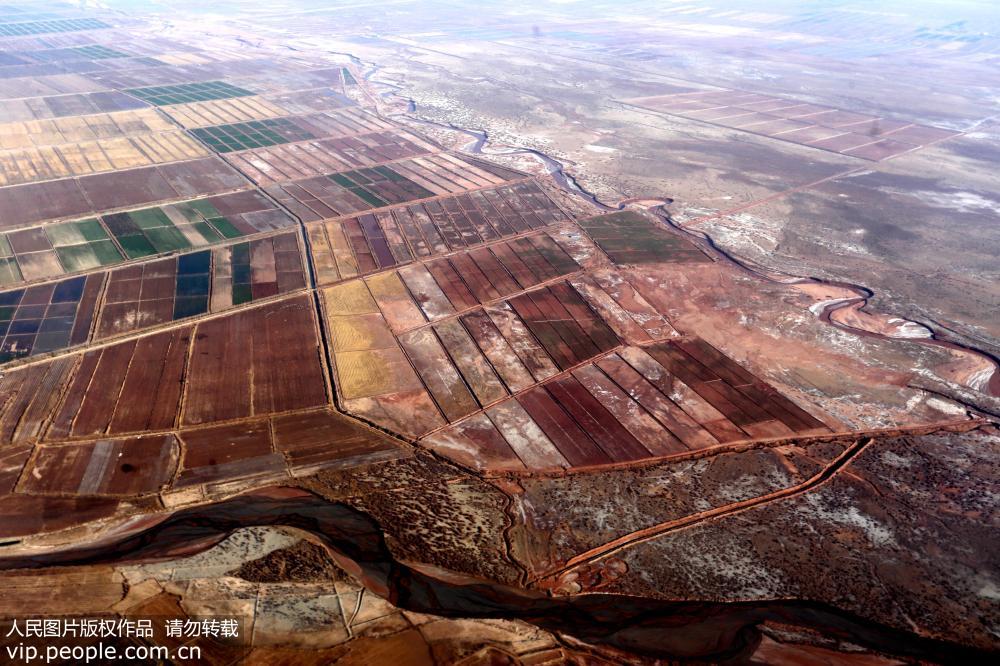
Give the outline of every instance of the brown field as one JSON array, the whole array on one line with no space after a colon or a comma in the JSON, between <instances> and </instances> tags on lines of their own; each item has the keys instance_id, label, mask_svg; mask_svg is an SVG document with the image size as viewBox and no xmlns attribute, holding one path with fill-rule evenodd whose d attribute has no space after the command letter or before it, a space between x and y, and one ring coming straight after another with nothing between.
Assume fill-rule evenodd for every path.
<instances>
[{"instance_id":1,"label":"brown field","mask_svg":"<svg viewBox=\"0 0 1000 666\"><path fill-rule=\"evenodd\" d=\"M277 117L290 114L286 109L262 97L252 96L229 99L198 102L170 106L166 112L186 129Z\"/></svg>"},{"instance_id":2,"label":"brown field","mask_svg":"<svg viewBox=\"0 0 1000 666\"><path fill-rule=\"evenodd\" d=\"M194 159L207 156L209 152L193 139L180 131L168 131L133 137L73 142L62 145L0 151L0 186L11 185L141 167L156 164Z\"/></svg>"},{"instance_id":3,"label":"brown field","mask_svg":"<svg viewBox=\"0 0 1000 666\"><path fill-rule=\"evenodd\" d=\"M227 191L245 186L245 181L227 165L217 158L212 157L173 164L151 166L121 171L0 188L0 227L8 229L48 220L82 217L103 211Z\"/></svg>"},{"instance_id":4,"label":"brown field","mask_svg":"<svg viewBox=\"0 0 1000 666\"><path fill-rule=\"evenodd\" d=\"M846 111L762 94L730 90L716 91L691 91L622 100L627 104L754 133L871 161L880 161L959 134L959 132L865 114Z\"/></svg>"},{"instance_id":5,"label":"brown field","mask_svg":"<svg viewBox=\"0 0 1000 666\"><path fill-rule=\"evenodd\" d=\"M393 131L358 135L346 137L294 143L227 154L226 159L238 169L259 185L271 185L278 182L294 180L362 167L375 165L434 152L440 150L426 141L406 132Z\"/></svg>"},{"instance_id":6,"label":"brown field","mask_svg":"<svg viewBox=\"0 0 1000 666\"><path fill-rule=\"evenodd\" d=\"M7 372L1 388L6 401L16 394L25 406L4 411L0 426L18 434L17 439L41 436L41 425L33 415L39 409L52 409L54 417L44 436L48 441L172 428L325 405L326 391L318 349L317 332L309 299L292 298L188 326ZM52 392L34 396L18 392L25 387L39 385L49 385ZM107 388L99 392L87 391L91 383Z\"/></svg>"},{"instance_id":7,"label":"brown field","mask_svg":"<svg viewBox=\"0 0 1000 666\"><path fill-rule=\"evenodd\" d=\"M0 100L32 98L78 93L91 93L108 90L106 86L87 77L74 74L57 74L43 77L32 77L0 79Z\"/></svg>"},{"instance_id":8,"label":"brown field","mask_svg":"<svg viewBox=\"0 0 1000 666\"><path fill-rule=\"evenodd\" d=\"M96 321L94 340L118 336L130 332L136 332L190 316L227 310L240 305L305 288L305 280L296 233L292 232L216 248L211 253L211 263L206 262L206 274L189 277L178 272L178 256L110 271L107 288ZM204 289L194 298L188 285L192 277L205 280ZM185 301L201 299L200 307L193 311L185 307Z\"/></svg>"},{"instance_id":9,"label":"brown field","mask_svg":"<svg viewBox=\"0 0 1000 666\"><path fill-rule=\"evenodd\" d=\"M483 416L464 420L424 440L430 447L480 469L528 469L598 465L675 455L740 440L828 432L828 427L701 340L694 338L642 347L628 347L602 357L487 409Z\"/></svg>"},{"instance_id":10,"label":"brown field","mask_svg":"<svg viewBox=\"0 0 1000 666\"><path fill-rule=\"evenodd\" d=\"M537 185L529 181L507 186L476 191L423 204L417 204L344 220L331 220L305 225L309 234L318 283L326 284L387 268L527 232L545 225L571 219Z\"/></svg>"},{"instance_id":11,"label":"brown field","mask_svg":"<svg viewBox=\"0 0 1000 666\"><path fill-rule=\"evenodd\" d=\"M0 99L0 121L7 123L96 114L138 109L149 107L146 103L117 91L94 93L72 94L47 97L19 99Z\"/></svg>"}]
</instances>

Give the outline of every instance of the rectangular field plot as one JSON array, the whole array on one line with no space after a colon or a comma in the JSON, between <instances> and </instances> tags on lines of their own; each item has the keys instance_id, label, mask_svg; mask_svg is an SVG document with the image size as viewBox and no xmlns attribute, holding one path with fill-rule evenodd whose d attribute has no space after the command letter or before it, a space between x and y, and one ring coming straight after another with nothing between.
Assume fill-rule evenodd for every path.
<instances>
[{"instance_id":1,"label":"rectangular field plot","mask_svg":"<svg viewBox=\"0 0 1000 666\"><path fill-rule=\"evenodd\" d=\"M489 242L571 219L531 180L497 188L477 191L422 204L416 204L339 221L331 220L307 225L318 283L326 284Z\"/></svg>"},{"instance_id":2,"label":"rectangular field plot","mask_svg":"<svg viewBox=\"0 0 1000 666\"><path fill-rule=\"evenodd\" d=\"M589 272L569 280L570 284L610 328L625 342L631 344L644 343L678 335L667 319L661 314L627 281L614 271L607 270Z\"/></svg>"},{"instance_id":3,"label":"rectangular field plot","mask_svg":"<svg viewBox=\"0 0 1000 666\"><path fill-rule=\"evenodd\" d=\"M114 264L123 261L123 257L107 232L95 218L55 224L42 228L65 273L71 273Z\"/></svg>"},{"instance_id":4,"label":"rectangular field plot","mask_svg":"<svg viewBox=\"0 0 1000 666\"><path fill-rule=\"evenodd\" d=\"M365 114L358 108L350 109L356 103L344 95L326 87L288 91L283 91L269 95L268 99L288 110L290 114L306 114L331 111L343 111L349 113Z\"/></svg>"},{"instance_id":5,"label":"rectangular field plot","mask_svg":"<svg viewBox=\"0 0 1000 666\"><path fill-rule=\"evenodd\" d=\"M108 113L97 113L83 116L10 122L0 125L0 150L10 150L33 147L56 146L123 137L139 136L161 132L175 132L176 128L152 108Z\"/></svg>"},{"instance_id":6,"label":"rectangular field plot","mask_svg":"<svg viewBox=\"0 0 1000 666\"><path fill-rule=\"evenodd\" d=\"M544 233L501 243L468 252L430 261L424 265L457 311L480 304L498 300L541 283L580 270L578 264Z\"/></svg>"},{"instance_id":7,"label":"rectangular field plot","mask_svg":"<svg viewBox=\"0 0 1000 666\"><path fill-rule=\"evenodd\" d=\"M830 432L825 425L704 341L694 338L661 343L646 348L628 347L586 364L488 408L484 414L467 419L423 441L440 453L478 469L540 469L621 463L662 456L681 455L735 441Z\"/></svg>"},{"instance_id":8,"label":"rectangular field plot","mask_svg":"<svg viewBox=\"0 0 1000 666\"><path fill-rule=\"evenodd\" d=\"M324 139L270 148L251 150L227 157L228 161L260 185L266 185L320 175L354 168L374 165L438 151L436 147L411 134L401 131L390 131L349 137Z\"/></svg>"},{"instance_id":9,"label":"rectangular field plot","mask_svg":"<svg viewBox=\"0 0 1000 666\"><path fill-rule=\"evenodd\" d=\"M216 243L228 238L233 238L292 225L293 221L255 191L243 192L128 212L103 215L101 219L130 260L152 255Z\"/></svg>"},{"instance_id":10,"label":"rectangular field plot","mask_svg":"<svg viewBox=\"0 0 1000 666\"><path fill-rule=\"evenodd\" d=\"M369 112L356 108L345 108L325 113L313 113L294 116L295 122L318 137L337 138L367 133L397 130L396 126Z\"/></svg>"},{"instance_id":11,"label":"rectangular field plot","mask_svg":"<svg viewBox=\"0 0 1000 666\"><path fill-rule=\"evenodd\" d=\"M77 74L65 73L40 76L34 74L13 78L0 78L0 100L24 100L28 98L41 98L53 96L59 96L77 93L81 94L102 92L107 89L103 84L96 82L92 78Z\"/></svg>"},{"instance_id":12,"label":"rectangular field plot","mask_svg":"<svg viewBox=\"0 0 1000 666\"><path fill-rule=\"evenodd\" d=\"M84 58L94 60L122 58L131 57L130 54L99 44L91 44L86 46L74 47L70 49Z\"/></svg>"},{"instance_id":13,"label":"rectangular field plot","mask_svg":"<svg viewBox=\"0 0 1000 666\"><path fill-rule=\"evenodd\" d=\"M661 112L732 128L872 161L879 161L961 133L932 127L765 95L738 91L721 90L686 92L625 100L629 104Z\"/></svg>"},{"instance_id":14,"label":"rectangular field plot","mask_svg":"<svg viewBox=\"0 0 1000 666\"><path fill-rule=\"evenodd\" d=\"M429 145L408 133L400 140L394 138L398 130L371 115L356 109L347 109L342 112L330 114L315 114L285 118L268 118L248 122L194 128L193 134L218 152L225 153L262 148L293 142L327 138L309 144L308 152L314 155L333 153L332 161L327 165L322 162L314 163L312 168L302 167L299 173L292 172L288 177L276 179L282 180L327 174L347 168L379 162L382 153L401 157L428 152ZM294 161L302 158L303 153L292 148L260 152L264 159L273 154L279 163L283 155ZM367 150L375 159L351 160L352 154ZM382 140L377 137L354 140L348 138L367 133L381 132ZM242 157L243 164L262 160L250 154ZM338 150L346 153L346 160L336 160ZM417 150L415 144L420 144L425 150Z\"/></svg>"},{"instance_id":15,"label":"rectangular field plot","mask_svg":"<svg viewBox=\"0 0 1000 666\"><path fill-rule=\"evenodd\" d=\"M100 44L89 44L84 46L49 49L40 51L34 51L30 53L32 59L42 62L66 62L78 60L98 60L133 57L129 54Z\"/></svg>"},{"instance_id":16,"label":"rectangular field plot","mask_svg":"<svg viewBox=\"0 0 1000 666\"><path fill-rule=\"evenodd\" d=\"M245 187L247 182L229 166L216 157L193 160L43 182L18 185L0 188L0 228L14 228L58 218L62 219L91 216L99 212L148 205L156 202L197 197Z\"/></svg>"},{"instance_id":17,"label":"rectangular field plot","mask_svg":"<svg viewBox=\"0 0 1000 666\"><path fill-rule=\"evenodd\" d=\"M16 385L22 376L36 382L52 376L51 395L59 395L45 436L48 442L180 427L327 405L326 387L311 299L299 296L194 324L86 351L76 357L60 358L43 365L10 371L7 385Z\"/></svg>"},{"instance_id":18,"label":"rectangular field plot","mask_svg":"<svg viewBox=\"0 0 1000 666\"><path fill-rule=\"evenodd\" d=\"M7 255L4 259L7 271L2 277L5 284L53 277L66 273L117 263L124 259L103 227L93 219L58 224L45 228L27 229L0 235L0 255Z\"/></svg>"},{"instance_id":19,"label":"rectangular field plot","mask_svg":"<svg viewBox=\"0 0 1000 666\"><path fill-rule=\"evenodd\" d=\"M95 338L99 339L125 332L145 329L160 324L208 312L210 284L210 252L206 250L111 271L104 300L99 317Z\"/></svg>"},{"instance_id":20,"label":"rectangular field plot","mask_svg":"<svg viewBox=\"0 0 1000 666\"><path fill-rule=\"evenodd\" d=\"M63 446L40 445L31 465L31 479L26 482L24 490L29 493L56 493L83 496L139 496L158 492L170 480L180 454L180 448L174 435L151 435L126 439L106 439Z\"/></svg>"},{"instance_id":21,"label":"rectangular field plot","mask_svg":"<svg viewBox=\"0 0 1000 666\"><path fill-rule=\"evenodd\" d=\"M512 299L509 303L486 310L478 310L400 335L400 344L447 421L455 421L507 397L511 392L526 389L536 381L614 348L619 343L613 332L596 316L573 289L562 283Z\"/></svg>"},{"instance_id":22,"label":"rectangular field plot","mask_svg":"<svg viewBox=\"0 0 1000 666\"><path fill-rule=\"evenodd\" d=\"M199 128L192 130L192 134L217 152L222 153L252 149L316 138L313 134L288 118L274 118L240 123Z\"/></svg>"},{"instance_id":23,"label":"rectangular field plot","mask_svg":"<svg viewBox=\"0 0 1000 666\"><path fill-rule=\"evenodd\" d=\"M503 184L508 179L521 179L522 175L466 158L460 158L443 153L394 163L390 166L381 166L338 173L329 176L309 178L285 184L266 187L266 191L307 222L346 215L434 196L445 195Z\"/></svg>"},{"instance_id":24,"label":"rectangular field plot","mask_svg":"<svg viewBox=\"0 0 1000 666\"><path fill-rule=\"evenodd\" d=\"M424 433L444 423L433 402L405 356L365 281L353 280L322 290L323 304L336 378L334 384L348 411L368 417L393 431L412 436Z\"/></svg>"},{"instance_id":25,"label":"rectangular field plot","mask_svg":"<svg viewBox=\"0 0 1000 666\"><path fill-rule=\"evenodd\" d=\"M344 469L413 455L398 442L380 432L330 409L311 408L281 415L257 417L237 423L186 428L167 434L116 437L42 444L23 473L27 475L21 491L31 495L131 498L159 492L167 488L185 488L204 484L210 487L239 479L278 481L326 468Z\"/></svg>"},{"instance_id":26,"label":"rectangular field plot","mask_svg":"<svg viewBox=\"0 0 1000 666\"><path fill-rule=\"evenodd\" d=\"M26 148L0 151L0 186L12 185L140 167L156 164L188 160L206 156L208 152L198 143L181 131L169 131L140 136L76 142L38 148Z\"/></svg>"},{"instance_id":27,"label":"rectangular field plot","mask_svg":"<svg viewBox=\"0 0 1000 666\"><path fill-rule=\"evenodd\" d=\"M240 305L304 288L305 284L296 234L293 232L209 251L205 250L111 271L94 338L100 339L210 312L219 312Z\"/></svg>"},{"instance_id":28,"label":"rectangular field plot","mask_svg":"<svg viewBox=\"0 0 1000 666\"><path fill-rule=\"evenodd\" d=\"M666 262L711 262L710 258L689 241L679 235L657 226L650 220L640 214L628 211L622 211L582 220L578 222L599 247L617 264L640 264Z\"/></svg>"},{"instance_id":29,"label":"rectangular field plot","mask_svg":"<svg viewBox=\"0 0 1000 666\"><path fill-rule=\"evenodd\" d=\"M255 73L243 75L253 78L253 87L260 92L271 94L277 97L287 94L294 95L317 95L316 90L321 89L339 88L342 82L339 67L307 70L289 65L283 69L276 68L272 60L269 67L259 69ZM335 96L344 101L345 105L354 103L342 95L330 91Z\"/></svg>"},{"instance_id":30,"label":"rectangular field plot","mask_svg":"<svg viewBox=\"0 0 1000 666\"><path fill-rule=\"evenodd\" d=\"M87 115L148 108L147 103L118 91L67 94L50 97L38 97L31 99L10 99L0 100L0 122L14 122Z\"/></svg>"},{"instance_id":31,"label":"rectangular field plot","mask_svg":"<svg viewBox=\"0 0 1000 666\"><path fill-rule=\"evenodd\" d=\"M514 274L508 271L495 254L486 254L494 245L472 259L482 272L471 288L466 275L448 265L448 271L431 271L419 264L400 271L343 283L324 291L329 334L336 364L336 384L345 400L345 408L387 427L398 427L404 419L398 408L410 404L435 407L405 426L408 433L427 432L442 420L453 423L565 370L620 346L617 336L574 288L564 281L482 307L480 301L504 296L540 279L540 262L528 260Z\"/></svg>"},{"instance_id":32,"label":"rectangular field plot","mask_svg":"<svg viewBox=\"0 0 1000 666\"><path fill-rule=\"evenodd\" d=\"M287 468L293 474L324 467L348 467L398 458L408 454L405 449L385 435L331 410L313 410L235 424L183 430L178 434L184 441L183 459L176 486L181 487L205 483L216 483L239 478L279 475L284 476Z\"/></svg>"},{"instance_id":33,"label":"rectangular field plot","mask_svg":"<svg viewBox=\"0 0 1000 666\"><path fill-rule=\"evenodd\" d=\"M105 214L101 217L61 223L0 234L0 285L53 277L59 275L122 263L129 260L221 243L226 240L291 226L295 222L255 191L236 193L120 213Z\"/></svg>"},{"instance_id":34,"label":"rectangular field plot","mask_svg":"<svg viewBox=\"0 0 1000 666\"><path fill-rule=\"evenodd\" d=\"M175 105L165 110L172 118L188 129L266 119L290 115L287 109L264 98L255 95L219 100L214 100Z\"/></svg>"},{"instance_id":35,"label":"rectangular field plot","mask_svg":"<svg viewBox=\"0 0 1000 666\"><path fill-rule=\"evenodd\" d=\"M87 341L95 309L104 275L86 276L81 276L55 283L35 286L20 290L0 292L0 364L19 358L56 350Z\"/></svg>"},{"instance_id":36,"label":"rectangular field plot","mask_svg":"<svg viewBox=\"0 0 1000 666\"><path fill-rule=\"evenodd\" d=\"M306 284L296 232L252 241L216 249L213 254L214 275L212 289L212 310L217 311L272 296L304 288Z\"/></svg>"},{"instance_id":37,"label":"rectangular field plot","mask_svg":"<svg viewBox=\"0 0 1000 666\"><path fill-rule=\"evenodd\" d=\"M156 106L163 106L232 98L237 97L251 96L255 93L222 81L206 81L195 83L187 83L175 85L157 86L127 89L124 92Z\"/></svg>"},{"instance_id":38,"label":"rectangular field plot","mask_svg":"<svg viewBox=\"0 0 1000 666\"><path fill-rule=\"evenodd\" d=\"M79 31L110 28L110 25L100 20L88 18L80 18L76 19L58 19L0 24L0 37L17 36Z\"/></svg>"}]
</instances>

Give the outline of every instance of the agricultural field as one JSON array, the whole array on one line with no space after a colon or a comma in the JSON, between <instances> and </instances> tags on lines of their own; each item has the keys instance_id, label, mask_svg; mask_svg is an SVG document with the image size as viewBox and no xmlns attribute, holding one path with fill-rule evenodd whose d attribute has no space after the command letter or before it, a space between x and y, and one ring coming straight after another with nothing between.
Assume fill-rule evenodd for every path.
<instances>
[{"instance_id":1,"label":"agricultural field","mask_svg":"<svg viewBox=\"0 0 1000 666\"><path fill-rule=\"evenodd\" d=\"M200 159L90 175L0 188L0 229L5 230L45 221L93 215L100 212L137 206L163 201L220 193L245 187L247 182L223 162L212 156Z\"/></svg>"},{"instance_id":2,"label":"agricultural field","mask_svg":"<svg viewBox=\"0 0 1000 666\"><path fill-rule=\"evenodd\" d=\"M123 91L132 96L156 106L162 106L250 96L254 93L221 81L209 81L168 86L158 86L130 89Z\"/></svg>"},{"instance_id":3,"label":"agricultural field","mask_svg":"<svg viewBox=\"0 0 1000 666\"><path fill-rule=\"evenodd\" d=\"M318 283L329 283L487 242L528 232L550 223L571 219L536 184L529 181L509 186L473 191L453 197L446 197L424 204L417 204L343 220L330 220L307 225Z\"/></svg>"},{"instance_id":4,"label":"agricultural field","mask_svg":"<svg viewBox=\"0 0 1000 666\"><path fill-rule=\"evenodd\" d=\"M649 220L633 213L621 212L597 217L581 221L581 225L598 246L617 264L654 263L667 261L692 262L707 262L711 259L691 243L651 224Z\"/></svg>"},{"instance_id":5,"label":"agricultural field","mask_svg":"<svg viewBox=\"0 0 1000 666\"><path fill-rule=\"evenodd\" d=\"M4 285L56 276L120 263L141 258L219 243L226 240L291 226L294 221L264 197L252 190L117 213L106 213L98 217L55 223L0 234L0 255L5 263Z\"/></svg>"},{"instance_id":6,"label":"agricultural field","mask_svg":"<svg viewBox=\"0 0 1000 666\"><path fill-rule=\"evenodd\" d=\"M625 100L629 104L690 119L758 134L871 161L880 161L958 135L956 131L802 102L796 100L735 90L692 91Z\"/></svg>"},{"instance_id":7,"label":"agricultural field","mask_svg":"<svg viewBox=\"0 0 1000 666\"><path fill-rule=\"evenodd\" d=\"M598 664L716 663L799 664L986 663L997 650L995 533L1000 376L995 355L934 317L918 320L878 309L875 291L823 271L844 256L897 256L925 230L886 226L885 218L943 204L960 207L955 225L981 226L989 253L989 179L995 123L977 96L976 126L955 122L961 90L937 71L942 99L919 98L877 67L832 66L805 51L844 45L846 32L816 38L825 20L859 29L858 19L777 3L773 13L691 3L655 7L657 20L636 22L651 3L545 3L515 8L436 2L375 7L348 3L123 3L26 2L0 6L0 587L0 649L15 648L9 624L25 615L50 620L238 617L239 636L184 639L203 650L201 663ZM920 175L948 150L963 150L975 193ZM958 40L946 52L974 64L989 91L993 51ZM820 237L829 255L795 257L794 271L767 262ZM115 647L183 644L158 628L154 637L117 636ZM848 72L858 88L832 94L829 81ZM757 34L767 34L768 59L755 56ZM800 231L772 236L778 218ZM988 303L990 281L968 288ZM719 48L699 52L690 34ZM719 231L741 228L739 244Z\"/></svg>"}]
</instances>

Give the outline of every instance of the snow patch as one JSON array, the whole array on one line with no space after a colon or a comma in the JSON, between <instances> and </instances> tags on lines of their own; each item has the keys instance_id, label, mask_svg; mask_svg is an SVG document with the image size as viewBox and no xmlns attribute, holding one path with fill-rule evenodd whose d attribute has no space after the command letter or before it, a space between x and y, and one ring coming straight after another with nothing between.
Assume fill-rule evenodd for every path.
<instances>
[{"instance_id":1,"label":"snow patch","mask_svg":"<svg viewBox=\"0 0 1000 666\"><path fill-rule=\"evenodd\" d=\"M585 150L596 153L601 153L605 154L618 152L616 148L611 147L592 144L588 144L583 146Z\"/></svg>"}]
</instances>

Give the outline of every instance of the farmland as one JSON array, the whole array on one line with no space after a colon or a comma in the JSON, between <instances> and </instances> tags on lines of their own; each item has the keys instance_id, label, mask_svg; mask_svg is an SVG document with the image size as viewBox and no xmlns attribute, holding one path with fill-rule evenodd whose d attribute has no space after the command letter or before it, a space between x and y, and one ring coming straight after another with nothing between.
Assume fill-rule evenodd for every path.
<instances>
[{"instance_id":1,"label":"farmland","mask_svg":"<svg viewBox=\"0 0 1000 666\"><path fill-rule=\"evenodd\" d=\"M842 95L808 101L766 80L736 83L730 70L696 81L634 69L636 52L606 45L603 23L581 20L562 33L509 14L470 28L453 10L429 3L445 21L409 17L428 31L403 34L370 6L190 7L182 0L168 7L0 6L0 584L0 625L32 608L41 618L238 616L246 631L236 640L198 639L213 663L328 663L798 663L837 663L981 661L996 652L996 606L988 597L997 570L991 550L1000 371L987 345L874 308L873 291L798 264L793 274L761 258L805 236L767 243L765 226L741 237L755 257L742 257L710 230L822 204L846 217L877 188L899 198L906 165L976 136L925 114L858 108ZM985 204L966 195L966 212Z\"/></svg>"}]
</instances>

